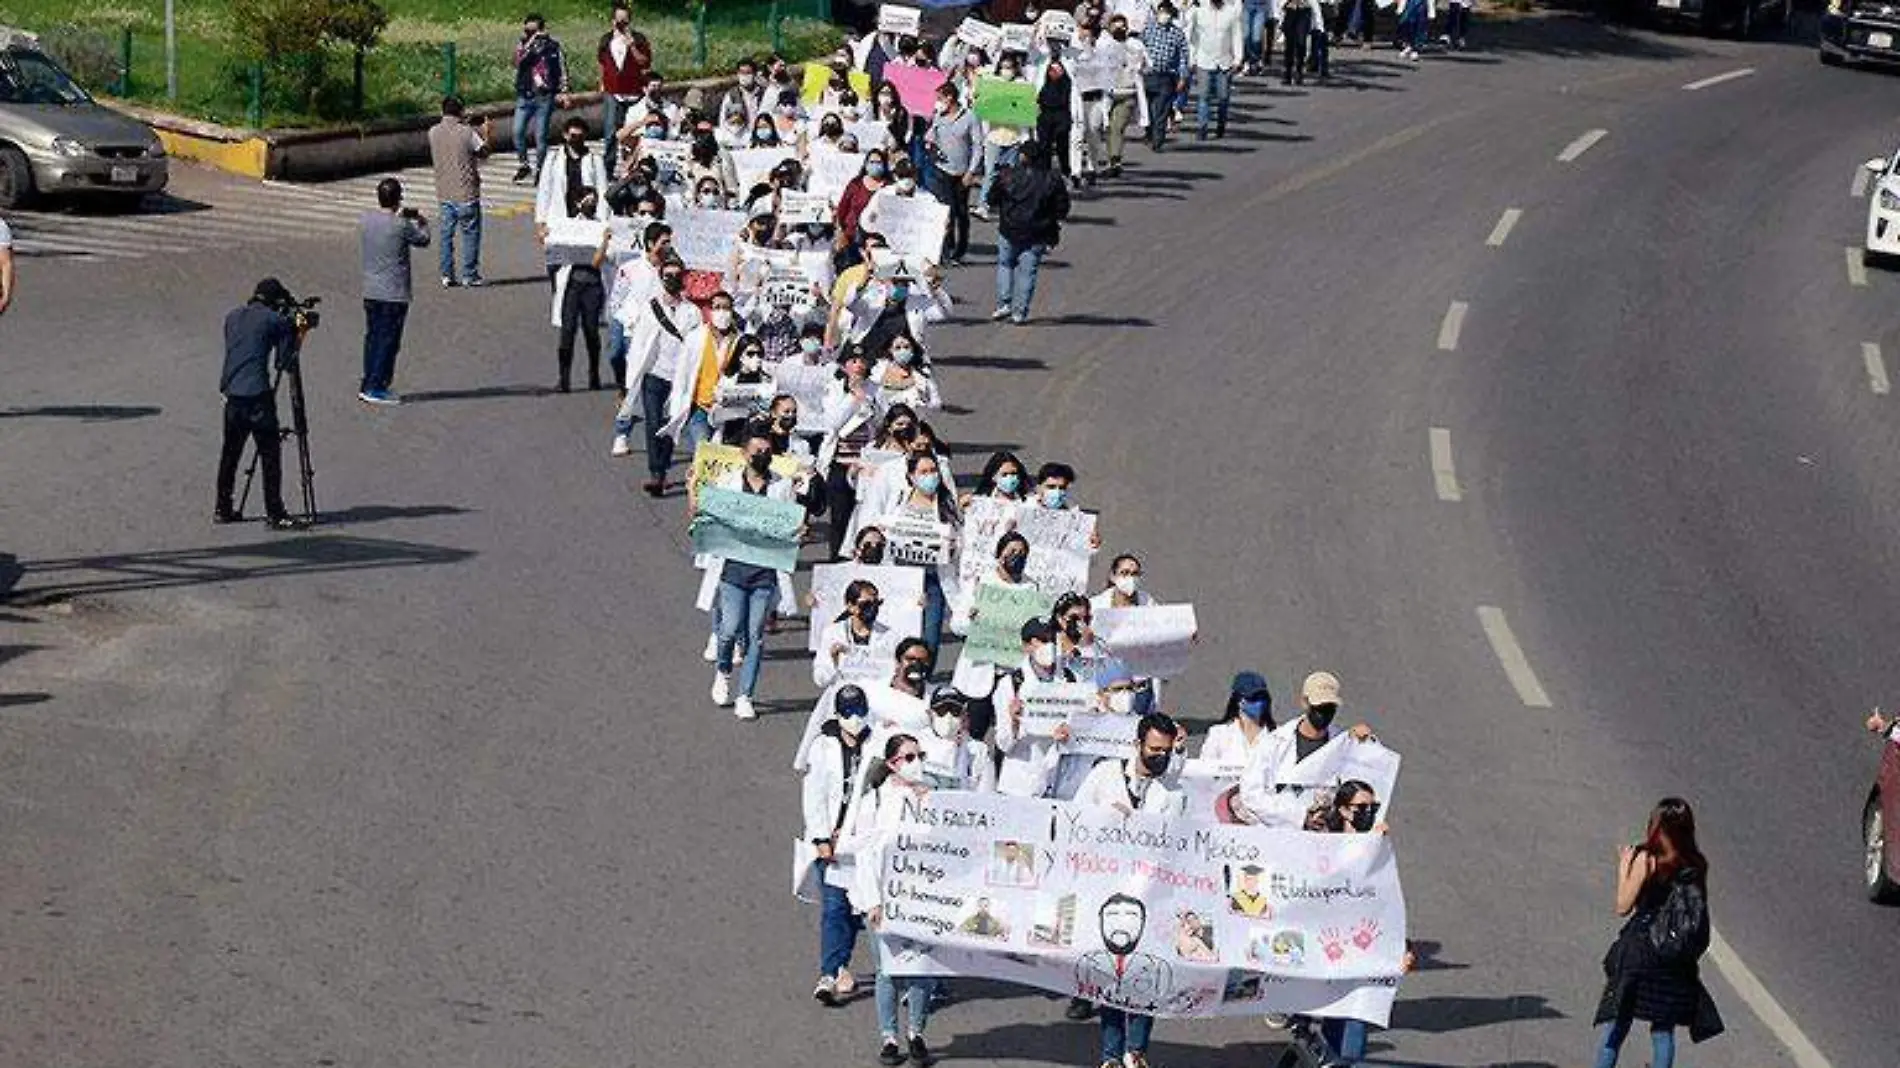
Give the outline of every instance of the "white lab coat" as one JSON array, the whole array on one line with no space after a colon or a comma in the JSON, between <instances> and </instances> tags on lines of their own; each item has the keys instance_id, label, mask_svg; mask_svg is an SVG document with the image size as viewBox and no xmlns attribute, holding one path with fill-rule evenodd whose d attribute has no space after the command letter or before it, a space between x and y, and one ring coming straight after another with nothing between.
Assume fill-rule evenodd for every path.
<instances>
[{"instance_id":1,"label":"white lab coat","mask_svg":"<svg viewBox=\"0 0 1900 1068\"><path fill-rule=\"evenodd\" d=\"M860 643L855 640L850 631L850 619L836 619L825 625L813 657L812 676L814 684L822 689L832 686L839 679L839 670L831 655L833 647L839 645L865 644L875 648L888 648L894 654L898 639L889 626L881 622L873 624L868 641Z\"/></svg>"},{"instance_id":2,"label":"white lab coat","mask_svg":"<svg viewBox=\"0 0 1900 1068\"><path fill-rule=\"evenodd\" d=\"M885 307L890 293L889 283L879 280L870 280L853 291L839 312L839 325L851 343L862 342L882 314L888 314ZM950 295L940 287L930 286L919 281L911 283L904 305L905 324L910 337L927 348L925 333L928 326L945 320L954 304Z\"/></svg>"},{"instance_id":3,"label":"white lab coat","mask_svg":"<svg viewBox=\"0 0 1900 1068\"><path fill-rule=\"evenodd\" d=\"M1242 730L1239 718L1229 721L1215 724L1210 728L1203 742L1199 755L1200 760L1224 767L1246 767L1256 752L1266 744L1272 732L1263 728L1250 744Z\"/></svg>"},{"instance_id":4,"label":"white lab coat","mask_svg":"<svg viewBox=\"0 0 1900 1068\"><path fill-rule=\"evenodd\" d=\"M1003 764L998 776L997 792L1019 797L1036 798L1045 796L1063 754L1061 745L1050 738L1019 735L1008 709L1017 694L1012 676L998 678L993 697L996 713L995 746L1003 755ZM1040 677L1026 658L1019 669L1025 681ZM1043 681L1063 681L1064 677L1059 671Z\"/></svg>"},{"instance_id":5,"label":"white lab coat","mask_svg":"<svg viewBox=\"0 0 1900 1068\"><path fill-rule=\"evenodd\" d=\"M1297 829L1302 828L1311 799L1307 786L1324 785L1301 773L1295 733L1304 717L1297 717L1277 728L1254 747L1240 779L1240 800L1259 825ZM1310 757L1315 767L1323 766L1320 755L1333 746L1356 744L1348 732L1335 725L1329 728L1327 745Z\"/></svg>"},{"instance_id":6,"label":"white lab coat","mask_svg":"<svg viewBox=\"0 0 1900 1068\"><path fill-rule=\"evenodd\" d=\"M817 459L820 470L828 472L836 456L840 438L847 437L861 429L867 423L880 417L882 410L876 387L867 382L865 399L861 402L849 392L842 377L837 377L828 385L823 411L827 431L821 444Z\"/></svg>"},{"instance_id":7,"label":"white lab coat","mask_svg":"<svg viewBox=\"0 0 1900 1068\"><path fill-rule=\"evenodd\" d=\"M1129 761L1107 759L1094 765L1075 793L1073 800L1078 805L1095 808L1117 808L1167 816L1178 816L1185 813L1186 796L1178 787L1162 778L1137 779L1129 770ZM1130 806L1131 787L1138 796L1138 804Z\"/></svg>"},{"instance_id":8,"label":"white lab coat","mask_svg":"<svg viewBox=\"0 0 1900 1068\"><path fill-rule=\"evenodd\" d=\"M543 166L537 185L533 220L538 224L545 224L554 219L567 218L568 177L566 163L565 146L550 154L548 165ZM606 174L599 154L590 152L581 161L583 184L595 190L597 195L593 214L584 217L599 221L606 219L605 197L607 186ZM557 268L554 279L550 320L553 326L561 326L565 293L573 264L564 264Z\"/></svg>"},{"instance_id":9,"label":"white lab coat","mask_svg":"<svg viewBox=\"0 0 1900 1068\"><path fill-rule=\"evenodd\" d=\"M802 804L805 841L833 840L840 830L843 806L853 784L844 775L843 746L841 740L827 732L820 734L811 747L810 759L804 774L802 793Z\"/></svg>"},{"instance_id":10,"label":"white lab coat","mask_svg":"<svg viewBox=\"0 0 1900 1068\"><path fill-rule=\"evenodd\" d=\"M678 341L660 323L648 301L634 308L633 317L628 324L627 377L623 385L629 392L628 406L622 410L630 418L637 409L641 379L649 373L670 382L675 378L684 350L682 341ZM683 299L670 309L661 301L675 330L684 338L691 338L704 322L697 307Z\"/></svg>"},{"instance_id":11,"label":"white lab coat","mask_svg":"<svg viewBox=\"0 0 1900 1068\"><path fill-rule=\"evenodd\" d=\"M857 683L867 696L871 734L881 742L882 736L894 731L918 735L930 731L930 712L925 700L897 690L888 684ZM810 713L792 762L792 769L802 774L808 766L811 747L820 735L823 724L834 715L836 694L843 684L835 682L820 694Z\"/></svg>"},{"instance_id":12,"label":"white lab coat","mask_svg":"<svg viewBox=\"0 0 1900 1068\"><path fill-rule=\"evenodd\" d=\"M706 346L710 336L713 343L712 359L721 367L740 336L737 329L722 342L714 336L709 322L698 326L684 337L666 409L667 422L660 432L678 441L682 436L684 427L694 408L694 392L702 360L706 358Z\"/></svg>"},{"instance_id":13,"label":"white lab coat","mask_svg":"<svg viewBox=\"0 0 1900 1068\"><path fill-rule=\"evenodd\" d=\"M902 403L918 411L937 410L942 407L941 395L933 375L927 370L913 365L911 369L911 384L899 390L883 384L887 373L894 365L887 359L878 362L869 372L869 381L877 385L880 402L887 407Z\"/></svg>"}]
</instances>

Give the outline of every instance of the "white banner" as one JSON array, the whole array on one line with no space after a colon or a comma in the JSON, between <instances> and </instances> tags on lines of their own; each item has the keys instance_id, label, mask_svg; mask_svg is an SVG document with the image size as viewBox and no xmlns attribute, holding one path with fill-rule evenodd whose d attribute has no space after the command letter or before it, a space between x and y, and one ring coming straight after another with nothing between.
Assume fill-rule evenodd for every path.
<instances>
[{"instance_id":1,"label":"white banner","mask_svg":"<svg viewBox=\"0 0 1900 1068\"><path fill-rule=\"evenodd\" d=\"M606 223L582 218L556 218L548 219L545 243L546 261L549 265L591 263L607 233Z\"/></svg>"},{"instance_id":2,"label":"white banner","mask_svg":"<svg viewBox=\"0 0 1900 1068\"><path fill-rule=\"evenodd\" d=\"M991 497L978 497L964 510L960 546L958 575L961 587L972 591L982 579L993 575L996 565L996 547L1002 536L1014 527L1017 513L1023 507L1017 502Z\"/></svg>"},{"instance_id":3,"label":"white banner","mask_svg":"<svg viewBox=\"0 0 1900 1068\"><path fill-rule=\"evenodd\" d=\"M1111 40L1105 44L1072 52L1064 52L1068 60L1077 91L1084 93L1095 92L1107 92L1115 88L1115 83L1124 49Z\"/></svg>"},{"instance_id":4,"label":"white banner","mask_svg":"<svg viewBox=\"0 0 1900 1068\"><path fill-rule=\"evenodd\" d=\"M809 152L809 171L807 177L807 192L825 197L828 203L835 204L850 181L862 172L865 152L851 153L813 146Z\"/></svg>"},{"instance_id":5,"label":"white banner","mask_svg":"<svg viewBox=\"0 0 1900 1068\"><path fill-rule=\"evenodd\" d=\"M855 137L861 153L885 149L891 135L889 122L870 119L862 119L858 121L846 124L846 131ZM873 101L868 99L863 103L867 111L872 107Z\"/></svg>"},{"instance_id":6,"label":"white banner","mask_svg":"<svg viewBox=\"0 0 1900 1068\"><path fill-rule=\"evenodd\" d=\"M744 211L681 207L670 211L666 221L672 228L672 246L686 267L696 270L724 273L728 269L737 234L747 221Z\"/></svg>"},{"instance_id":7,"label":"white banner","mask_svg":"<svg viewBox=\"0 0 1900 1068\"><path fill-rule=\"evenodd\" d=\"M887 557L901 564L916 567L935 566L948 561L950 528L946 524L930 519L902 513L891 513L877 520L875 524L885 535L887 540Z\"/></svg>"},{"instance_id":8,"label":"white banner","mask_svg":"<svg viewBox=\"0 0 1900 1068\"><path fill-rule=\"evenodd\" d=\"M742 203L750 194L754 186L767 183L771 171L780 163L795 156L795 149L782 147L734 149L729 154L733 164L738 185L737 196Z\"/></svg>"},{"instance_id":9,"label":"white banner","mask_svg":"<svg viewBox=\"0 0 1900 1068\"><path fill-rule=\"evenodd\" d=\"M956 973L1002 977L996 958L1006 953L1018 967L1008 979L1133 1011L1171 1017L1247 1014L1334 1005L1363 987L1376 991L1352 1004L1352 1014L1382 1025L1399 972L1405 943L1405 906L1391 845L1382 835L1318 834L1196 822L997 795L939 791L882 812L879 841L859 858L874 875L884 921L879 933L930 955L941 953Z\"/></svg>"},{"instance_id":10,"label":"white banner","mask_svg":"<svg viewBox=\"0 0 1900 1068\"><path fill-rule=\"evenodd\" d=\"M831 220L831 207L828 198L822 193L785 189L780 192L779 207L779 221L786 226L794 226L814 224L828 224Z\"/></svg>"},{"instance_id":11,"label":"white banner","mask_svg":"<svg viewBox=\"0 0 1900 1068\"><path fill-rule=\"evenodd\" d=\"M1033 27L1026 24L1005 24L1000 29L1000 52L1010 52L1027 53L1033 48Z\"/></svg>"},{"instance_id":12,"label":"white banner","mask_svg":"<svg viewBox=\"0 0 1900 1068\"><path fill-rule=\"evenodd\" d=\"M1193 606L1172 604L1124 608L1103 608L1092 613L1092 628L1099 642L1137 678L1174 678L1186 672L1193 649L1192 639L1199 629Z\"/></svg>"},{"instance_id":13,"label":"white banner","mask_svg":"<svg viewBox=\"0 0 1900 1068\"><path fill-rule=\"evenodd\" d=\"M811 623L807 648L817 654L823 631L844 612L843 593L851 581L866 580L875 586L882 602L878 622L890 629L896 640L920 636L922 628L923 582L921 569L849 562L817 565L811 571ZM894 662L887 658L881 681L888 681L894 670Z\"/></svg>"},{"instance_id":14,"label":"white banner","mask_svg":"<svg viewBox=\"0 0 1900 1068\"><path fill-rule=\"evenodd\" d=\"M918 8L886 3L879 6L877 28L880 33L894 34L900 36L916 36L919 31L922 12Z\"/></svg>"},{"instance_id":15,"label":"white banner","mask_svg":"<svg viewBox=\"0 0 1900 1068\"><path fill-rule=\"evenodd\" d=\"M1064 592L1085 592L1088 579L1092 540L1096 523L1095 515L1076 509L1057 510L1038 507L1024 507L1017 514L1015 529L1027 539L1031 548L1024 579L1052 598Z\"/></svg>"},{"instance_id":16,"label":"white banner","mask_svg":"<svg viewBox=\"0 0 1900 1068\"><path fill-rule=\"evenodd\" d=\"M876 226L894 255L904 259L935 263L940 256L942 243L949 216L949 207L926 193L919 192L915 195L880 198Z\"/></svg>"},{"instance_id":17,"label":"white banner","mask_svg":"<svg viewBox=\"0 0 1900 1068\"><path fill-rule=\"evenodd\" d=\"M1097 701L1097 690L1091 682L1047 683L1027 678L1018 694L1023 704L1022 734L1026 736L1050 737L1057 725L1067 725L1069 736L1063 747L1063 753L1102 758L1127 759L1135 754L1135 738L1139 716L1106 713Z\"/></svg>"},{"instance_id":18,"label":"white banner","mask_svg":"<svg viewBox=\"0 0 1900 1068\"><path fill-rule=\"evenodd\" d=\"M780 391L797 399L799 417L794 431L802 435L823 433L827 429L824 408L835 373L831 366L823 364L806 364L794 356L782 361L774 367L774 381Z\"/></svg>"},{"instance_id":19,"label":"white banner","mask_svg":"<svg viewBox=\"0 0 1900 1068\"><path fill-rule=\"evenodd\" d=\"M983 50L993 61L996 56L996 46L1001 38L1002 32L1001 28L971 16L966 16L956 30L956 37L970 47Z\"/></svg>"},{"instance_id":20,"label":"white banner","mask_svg":"<svg viewBox=\"0 0 1900 1068\"><path fill-rule=\"evenodd\" d=\"M684 187L684 173L690 157L691 144L686 141L656 141L643 139L640 144L641 156L655 159L658 170L658 184L664 192L674 191Z\"/></svg>"}]
</instances>

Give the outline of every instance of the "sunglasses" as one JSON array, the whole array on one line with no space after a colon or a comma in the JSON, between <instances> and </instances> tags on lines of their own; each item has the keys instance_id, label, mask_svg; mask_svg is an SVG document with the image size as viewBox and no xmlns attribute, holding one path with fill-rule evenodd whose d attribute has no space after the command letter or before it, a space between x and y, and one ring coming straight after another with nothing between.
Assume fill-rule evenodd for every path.
<instances>
[{"instance_id":1,"label":"sunglasses","mask_svg":"<svg viewBox=\"0 0 1900 1068\"><path fill-rule=\"evenodd\" d=\"M894 760L901 765L911 763L920 760L920 753L908 752L898 755Z\"/></svg>"},{"instance_id":2,"label":"sunglasses","mask_svg":"<svg viewBox=\"0 0 1900 1068\"><path fill-rule=\"evenodd\" d=\"M861 610L877 608L882 604L881 600L870 600L857 602L854 607Z\"/></svg>"}]
</instances>

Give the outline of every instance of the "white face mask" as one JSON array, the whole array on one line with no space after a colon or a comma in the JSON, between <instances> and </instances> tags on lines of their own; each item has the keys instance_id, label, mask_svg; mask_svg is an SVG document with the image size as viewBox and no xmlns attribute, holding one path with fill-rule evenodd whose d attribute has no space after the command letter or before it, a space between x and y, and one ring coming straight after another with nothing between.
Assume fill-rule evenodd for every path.
<instances>
[{"instance_id":1,"label":"white face mask","mask_svg":"<svg viewBox=\"0 0 1900 1068\"><path fill-rule=\"evenodd\" d=\"M839 725L842 732L853 737L861 736L868 727L867 716L845 716L839 718Z\"/></svg>"},{"instance_id":2,"label":"white face mask","mask_svg":"<svg viewBox=\"0 0 1900 1068\"><path fill-rule=\"evenodd\" d=\"M1140 586L1140 577L1136 575L1116 576L1113 580L1113 586L1121 594L1126 597L1134 597Z\"/></svg>"},{"instance_id":3,"label":"white face mask","mask_svg":"<svg viewBox=\"0 0 1900 1068\"><path fill-rule=\"evenodd\" d=\"M960 728L960 718L954 714L933 716L932 730L940 739L950 739L956 736Z\"/></svg>"},{"instance_id":4,"label":"white face mask","mask_svg":"<svg viewBox=\"0 0 1900 1068\"><path fill-rule=\"evenodd\" d=\"M1045 669L1053 666L1056 659L1056 651L1053 644L1045 642L1038 645L1032 653L1032 659L1036 665Z\"/></svg>"},{"instance_id":5,"label":"white face mask","mask_svg":"<svg viewBox=\"0 0 1900 1068\"><path fill-rule=\"evenodd\" d=\"M897 181L896 185L899 191L906 194L913 193L916 188L916 183L914 179L910 178L902 178Z\"/></svg>"},{"instance_id":6,"label":"white face mask","mask_svg":"<svg viewBox=\"0 0 1900 1068\"><path fill-rule=\"evenodd\" d=\"M1134 695L1127 691L1111 691L1107 696L1107 707L1110 712L1119 715L1126 715L1132 710Z\"/></svg>"},{"instance_id":7,"label":"white face mask","mask_svg":"<svg viewBox=\"0 0 1900 1068\"><path fill-rule=\"evenodd\" d=\"M711 312L710 321L715 330L722 332L729 331L733 325L733 312L728 309L716 309Z\"/></svg>"},{"instance_id":8,"label":"white face mask","mask_svg":"<svg viewBox=\"0 0 1900 1068\"><path fill-rule=\"evenodd\" d=\"M921 781L923 772L921 759L913 759L897 765L893 773L896 778L907 783L916 783Z\"/></svg>"},{"instance_id":9,"label":"white face mask","mask_svg":"<svg viewBox=\"0 0 1900 1068\"><path fill-rule=\"evenodd\" d=\"M741 356L740 364L742 372L753 373L757 372L761 369L763 361L759 356Z\"/></svg>"}]
</instances>

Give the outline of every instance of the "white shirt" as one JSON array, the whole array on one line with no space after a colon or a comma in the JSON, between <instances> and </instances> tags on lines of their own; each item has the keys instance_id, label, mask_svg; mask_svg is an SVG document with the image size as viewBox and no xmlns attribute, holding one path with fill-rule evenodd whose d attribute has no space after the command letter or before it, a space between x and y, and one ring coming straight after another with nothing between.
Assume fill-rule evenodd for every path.
<instances>
[{"instance_id":1,"label":"white shirt","mask_svg":"<svg viewBox=\"0 0 1900 1068\"><path fill-rule=\"evenodd\" d=\"M835 619L825 626L813 659L812 676L814 684L823 690L839 680L839 667L831 652L835 646L864 646L884 652L887 663L893 659L898 639L889 626L881 622L873 624L868 640L858 641L851 630L851 619Z\"/></svg>"},{"instance_id":2,"label":"white shirt","mask_svg":"<svg viewBox=\"0 0 1900 1068\"><path fill-rule=\"evenodd\" d=\"M682 298L672 309L667 309L663 298L660 306L667 310L672 324L683 340L678 340L662 326L653 312L650 300L635 307L632 321L628 328L628 348L626 356L627 378L623 386L630 390L638 390L643 376L650 374L670 383L676 376L684 347L683 339L692 336L700 327L702 320L698 307Z\"/></svg>"},{"instance_id":3,"label":"white shirt","mask_svg":"<svg viewBox=\"0 0 1900 1068\"><path fill-rule=\"evenodd\" d=\"M1226 767L1245 767L1255 752L1265 743L1272 732L1263 728L1257 733L1253 741L1248 742L1238 717L1234 720L1216 724L1210 728L1204 740L1199 756L1202 761Z\"/></svg>"},{"instance_id":4,"label":"white shirt","mask_svg":"<svg viewBox=\"0 0 1900 1068\"><path fill-rule=\"evenodd\" d=\"M1185 810L1185 795L1177 789L1169 787L1160 779L1135 777L1130 773L1128 760L1103 760L1092 768L1074 795L1075 804L1101 808L1111 807L1123 810L1166 815L1182 815Z\"/></svg>"},{"instance_id":5,"label":"white shirt","mask_svg":"<svg viewBox=\"0 0 1900 1068\"><path fill-rule=\"evenodd\" d=\"M1299 786L1305 784L1299 770L1297 731L1305 717L1295 717L1255 745L1240 780L1240 800L1259 825L1302 829L1311 798L1309 791L1302 789L1279 789L1283 786ZM1327 746L1352 743L1348 732L1332 725L1328 730ZM1316 751L1307 758L1318 762L1321 751Z\"/></svg>"},{"instance_id":6,"label":"white shirt","mask_svg":"<svg viewBox=\"0 0 1900 1068\"><path fill-rule=\"evenodd\" d=\"M1243 58L1242 4L1238 0L1228 0L1220 8L1204 5L1188 8L1184 27L1188 43L1189 66L1197 70L1232 70L1239 67Z\"/></svg>"}]
</instances>

